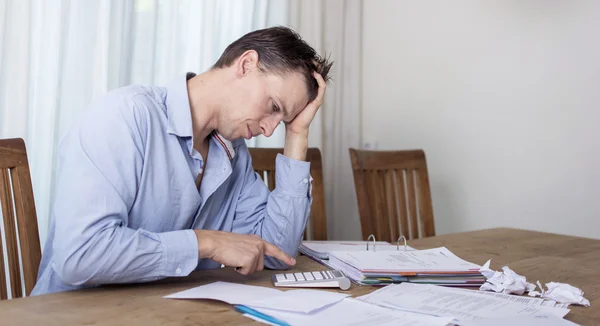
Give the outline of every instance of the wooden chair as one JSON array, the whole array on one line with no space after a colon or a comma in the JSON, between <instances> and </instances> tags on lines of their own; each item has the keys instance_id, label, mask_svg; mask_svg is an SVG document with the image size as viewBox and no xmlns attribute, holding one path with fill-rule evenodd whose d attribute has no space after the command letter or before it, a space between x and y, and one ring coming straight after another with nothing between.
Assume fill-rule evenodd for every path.
<instances>
[{"instance_id":1,"label":"wooden chair","mask_svg":"<svg viewBox=\"0 0 600 326\"><path fill-rule=\"evenodd\" d=\"M327 240L325 204L321 153L318 148L309 148L307 152L307 161L311 163L310 173L313 179L312 193L313 199L309 220L304 236L305 240ZM249 148L253 163L254 170L265 180L268 187L271 192L275 187L275 162L277 154L283 154L283 148Z\"/></svg>"},{"instance_id":2,"label":"wooden chair","mask_svg":"<svg viewBox=\"0 0 600 326\"><path fill-rule=\"evenodd\" d=\"M0 141L0 199L2 210L2 217L4 225L4 235L6 246L9 276L5 275L5 259L2 247L2 241L0 241L0 261L1 265L0 272L0 300L8 298L7 277L9 281L12 298L24 297L30 294L36 282L36 278L41 258L41 252L34 199L25 144L22 139L5 139ZM23 293L21 279L21 265L22 267L25 293ZM19 261L19 248L20 250L21 261Z\"/></svg>"},{"instance_id":3,"label":"wooden chair","mask_svg":"<svg viewBox=\"0 0 600 326\"><path fill-rule=\"evenodd\" d=\"M408 239L435 236L433 212L425 154L422 150L392 151L379 151L359 150L350 148L350 152L362 230L362 237L366 240L370 234L374 234L378 241L390 241L394 244L400 236L404 236Z\"/></svg>"}]
</instances>

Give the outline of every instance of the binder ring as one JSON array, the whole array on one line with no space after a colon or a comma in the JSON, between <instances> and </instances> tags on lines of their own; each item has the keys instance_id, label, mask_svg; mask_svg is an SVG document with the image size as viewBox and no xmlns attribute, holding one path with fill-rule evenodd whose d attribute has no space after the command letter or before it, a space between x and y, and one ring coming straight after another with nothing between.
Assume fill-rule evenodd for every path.
<instances>
[{"instance_id":1,"label":"binder ring","mask_svg":"<svg viewBox=\"0 0 600 326\"><path fill-rule=\"evenodd\" d=\"M400 242L401 239L405 240L404 241L404 251L408 250L407 249L407 241L405 237L406 236L400 236L397 241L397 250L399 250Z\"/></svg>"},{"instance_id":2,"label":"binder ring","mask_svg":"<svg viewBox=\"0 0 600 326\"><path fill-rule=\"evenodd\" d=\"M369 235L369 236L367 240L366 247L367 252L369 249L369 241L372 237L373 239L373 250L375 253L376 249L376 239L374 235L373 234Z\"/></svg>"}]
</instances>

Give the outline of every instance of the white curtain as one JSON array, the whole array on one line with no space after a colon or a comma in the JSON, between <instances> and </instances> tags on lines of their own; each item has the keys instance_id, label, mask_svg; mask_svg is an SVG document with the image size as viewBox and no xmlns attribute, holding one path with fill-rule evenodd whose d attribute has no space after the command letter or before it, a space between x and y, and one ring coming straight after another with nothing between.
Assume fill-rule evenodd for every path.
<instances>
[{"instance_id":1,"label":"white curtain","mask_svg":"<svg viewBox=\"0 0 600 326\"><path fill-rule=\"evenodd\" d=\"M362 7L362 0L291 0L289 10L289 24L299 32L319 53L328 55L334 62L332 72L333 80L328 88L324 104L311 126L309 143L309 147L320 147L324 163L324 177L328 236L329 240L340 239L357 240L361 238L360 223L348 148L359 148L361 143L361 99Z\"/></svg>"},{"instance_id":2,"label":"white curtain","mask_svg":"<svg viewBox=\"0 0 600 326\"><path fill-rule=\"evenodd\" d=\"M42 245L46 238L52 195L57 143L79 112L94 99L111 89L134 83L165 84L178 75L188 71L200 73L208 69L228 44L249 31L275 25L287 25L288 1L271 0L204 1L178 0L0 0L0 138L20 137L25 139L29 157ZM252 146L283 146L283 131L279 129L270 139L262 138L248 142Z\"/></svg>"}]
</instances>

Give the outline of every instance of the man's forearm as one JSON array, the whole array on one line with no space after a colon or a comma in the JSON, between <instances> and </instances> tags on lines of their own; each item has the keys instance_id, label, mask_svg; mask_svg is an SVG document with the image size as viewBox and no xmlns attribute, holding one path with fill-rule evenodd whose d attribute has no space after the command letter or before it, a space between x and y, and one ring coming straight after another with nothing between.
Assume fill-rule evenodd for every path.
<instances>
[{"instance_id":1,"label":"man's forearm","mask_svg":"<svg viewBox=\"0 0 600 326\"><path fill-rule=\"evenodd\" d=\"M286 131L285 145L284 150L284 155L289 158L295 160L302 161L306 160L306 156L308 145L308 131L304 133L297 133Z\"/></svg>"},{"instance_id":2,"label":"man's forearm","mask_svg":"<svg viewBox=\"0 0 600 326\"><path fill-rule=\"evenodd\" d=\"M72 285L141 282L172 276L186 276L196 268L198 261L198 250L193 232L189 230L182 230L158 233L118 226L97 231L91 239L81 243L79 237L72 237L65 232L61 232L64 236L55 239L54 246L57 250L54 263L54 267L63 282Z\"/></svg>"}]
</instances>

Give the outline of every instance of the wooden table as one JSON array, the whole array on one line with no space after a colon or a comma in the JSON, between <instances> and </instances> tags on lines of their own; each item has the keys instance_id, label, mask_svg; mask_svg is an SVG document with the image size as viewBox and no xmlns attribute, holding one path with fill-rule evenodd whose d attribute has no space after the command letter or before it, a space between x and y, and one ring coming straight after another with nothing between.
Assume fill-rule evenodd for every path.
<instances>
[{"instance_id":1,"label":"wooden table","mask_svg":"<svg viewBox=\"0 0 600 326\"><path fill-rule=\"evenodd\" d=\"M165 295L218 280L265 286L271 286L270 278L275 271L263 271L246 278L230 269L194 272L187 278L169 279L152 283L132 285L120 285L11 300L0 301L0 325L7 325L176 325L211 325L215 324L238 325L258 324L236 312L228 304L199 300L171 300L161 298ZM589 239L511 229L492 229L481 231L446 235L410 241L409 245L421 249L439 246L445 246L462 258L480 265L492 257L492 269L499 269L505 264L532 281L539 280L543 283L553 281L568 283L583 289L586 297L591 303L591 307L573 307L566 319L585 325L600 325L600 240ZM302 255L293 271L323 270L322 266ZM376 289L372 287L353 285L350 291L353 296L363 295Z\"/></svg>"}]
</instances>

